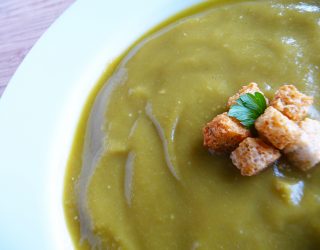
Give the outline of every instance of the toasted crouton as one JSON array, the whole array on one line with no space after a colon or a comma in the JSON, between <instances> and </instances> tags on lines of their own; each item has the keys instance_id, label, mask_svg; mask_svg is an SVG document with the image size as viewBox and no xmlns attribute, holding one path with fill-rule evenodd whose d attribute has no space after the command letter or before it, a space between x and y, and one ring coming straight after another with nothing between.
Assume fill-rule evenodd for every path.
<instances>
[{"instance_id":1,"label":"toasted crouton","mask_svg":"<svg viewBox=\"0 0 320 250\"><path fill-rule=\"evenodd\" d=\"M261 92L259 93L263 94L256 83L252 82L247 85L242 87L237 93L229 98L227 104L227 108L229 108L233 105L236 104L237 98L238 100L240 96L247 93L251 93L254 94L256 92ZM267 98L266 99L267 101Z\"/></svg>"},{"instance_id":2,"label":"toasted crouton","mask_svg":"<svg viewBox=\"0 0 320 250\"><path fill-rule=\"evenodd\" d=\"M300 121L306 117L309 108L313 102L313 98L302 93L298 91L296 87L292 85L284 85L276 91L275 96L270 105L277 109L289 118L295 121Z\"/></svg>"},{"instance_id":3,"label":"toasted crouton","mask_svg":"<svg viewBox=\"0 0 320 250\"><path fill-rule=\"evenodd\" d=\"M237 120L233 118L228 116L226 112L217 116L203 128L204 146L208 147L211 151L216 152L230 152L236 148L242 140L250 136L250 131L243 126Z\"/></svg>"},{"instance_id":4,"label":"toasted crouton","mask_svg":"<svg viewBox=\"0 0 320 250\"><path fill-rule=\"evenodd\" d=\"M279 151L273 147L265 143L259 138L247 138L240 143L238 148L231 153L231 159L233 163L237 168L241 170L241 174L244 176L250 176L255 175L266 168L275 161L280 158L281 155Z\"/></svg>"},{"instance_id":5,"label":"toasted crouton","mask_svg":"<svg viewBox=\"0 0 320 250\"><path fill-rule=\"evenodd\" d=\"M271 106L269 106L265 111L255 122L255 127L259 133L263 138L268 140L272 145L281 150L291 143L294 142L301 132L301 130L297 124L285 116L280 112Z\"/></svg>"},{"instance_id":6,"label":"toasted crouton","mask_svg":"<svg viewBox=\"0 0 320 250\"><path fill-rule=\"evenodd\" d=\"M299 125L302 129L305 132L310 136L316 137L320 139L320 122L317 120L312 119L308 118L307 118L300 122L299 121Z\"/></svg>"},{"instance_id":7,"label":"toasted crouton","mask_svg":"<svg viewBox=\"0 0 320 250\"><path fill-rule=\"evenodd\" d=\"M318 121L306 118L305 120L299 123L300 126L303 132L298 138L295 142L289 145L285 148L284 152L287 156L288 160L295 166L304 171L311 169L313 167L320 162L320 122Z\"/></svg>"}]
</instances>

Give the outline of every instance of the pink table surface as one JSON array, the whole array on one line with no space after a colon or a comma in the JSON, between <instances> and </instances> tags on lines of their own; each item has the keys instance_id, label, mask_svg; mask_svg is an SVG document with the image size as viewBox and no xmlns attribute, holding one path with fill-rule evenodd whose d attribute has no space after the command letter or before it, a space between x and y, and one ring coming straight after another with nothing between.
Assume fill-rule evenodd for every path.
<instances>
[{"instance_id":1,"label":"pink table surface","mask_svg":"<svg viewBox=\"0 0 320 250\"><path fill-rule=\"evenodd\" d=\"M10 79L25 56L39 38L45 31L64 10L76 0L0 0L0 96L1 96L7 85Z\"/></svg>"}]
</instances>

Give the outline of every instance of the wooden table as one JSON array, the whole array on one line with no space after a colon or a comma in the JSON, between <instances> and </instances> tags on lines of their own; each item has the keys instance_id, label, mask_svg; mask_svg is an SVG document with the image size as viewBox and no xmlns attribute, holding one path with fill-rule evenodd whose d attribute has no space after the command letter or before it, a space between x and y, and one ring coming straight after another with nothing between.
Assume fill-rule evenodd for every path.
<instances>
[{"instance_id":1,"label":"wooden table","mask_svg":"<svg viewBox=\"0 0 320 250\"><path fill-rule=\"evenodd\" d=\"M76 0L0 0L0 97L13 74L25 56L42 34L65 9Z\"/></svg>"}]
</instances>

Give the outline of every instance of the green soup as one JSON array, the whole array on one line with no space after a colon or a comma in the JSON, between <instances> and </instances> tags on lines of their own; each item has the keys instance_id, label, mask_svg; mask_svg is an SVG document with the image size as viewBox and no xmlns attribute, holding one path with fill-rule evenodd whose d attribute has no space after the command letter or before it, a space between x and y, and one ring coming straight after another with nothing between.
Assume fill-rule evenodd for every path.
<instances>
[{"instance_id":1,"label":"green soup","mask_svg":"<svg viewBox=\"0 0 320 250\"><path fill-rule=\"evenodd\" d=\"M282 84L293 84L306 94L313 95L316 101L310 115L319 120L320 80L320 3L316 1L292 1L250 1L213 3L194 8L140 40L132 49L114 65L89 100L82 117L67 170L64 202L67 221L77 249L126 249L130 250L215 249L320 249L320 167L306 173L289 168L282 160L256 177L242 177L228 157L210 155L202 145L202 127L216 115L225 111L226 100L243 85L254 80L269 97Z\"/></svg>"}]
</instances>

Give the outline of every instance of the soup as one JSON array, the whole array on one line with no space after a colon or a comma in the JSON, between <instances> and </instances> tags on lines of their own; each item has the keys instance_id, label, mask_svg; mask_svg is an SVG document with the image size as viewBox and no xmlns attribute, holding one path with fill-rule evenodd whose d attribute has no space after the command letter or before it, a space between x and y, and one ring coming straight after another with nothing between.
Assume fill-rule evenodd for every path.
<instances>
[{"instance_id":1,"label":"soup","mask_svg":"<svg viewBox=\"0 0 320 250\"><path fill-rule=\"evenodd\" d=\"M320 55L320 4L316 1L256 1L210 2L193 8L144 37L113 65L89 99L80 122L67 170L64 203L67 221L77 249L275 249L317 249L320 244L320 167L306 173L288 167L282 159L258 176L250 177L241 176L228 157L210 154L203 146L202 127L216 115L226 111L225 102L245 84L254 80L269 98L280 85L294 84L306 94L314 96L315 102L309 116L319 120L320 81L319 77Z\"/></svg>"}]
</instances>

